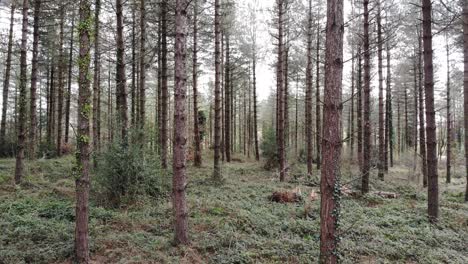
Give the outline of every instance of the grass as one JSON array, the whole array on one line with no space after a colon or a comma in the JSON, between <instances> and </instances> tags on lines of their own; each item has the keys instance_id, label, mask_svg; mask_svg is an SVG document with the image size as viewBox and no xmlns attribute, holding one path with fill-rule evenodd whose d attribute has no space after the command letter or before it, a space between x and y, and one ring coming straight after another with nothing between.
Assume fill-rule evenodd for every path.
<instances>
[{"instance_id":1,"label":"grass","mask_svg":"<svg viewBox=\"0 0 468 264\"><path fill-rule=\"evenodd\" d=\"M271 203L267 198L274 190L300 187L304 196L313 189L317 190L316 180L306 181L302 178L305 168L297 164L290 173L295 175L295 179L285 183L279 183L275 173L262 170L262 164L247 162L224 165L222 174L226 181L222 186L214 186L209 179L212 171L208 165L200 169L189 168L188 204L189 208L191 245L186 247L173 247L172 211L169 198L157 200L143 196L135 203L120 209L110 209L99 206L96 199L91 199L90 214L91 253L94 263L316 263L319 254L320 200L307 204L309 212L305 218L306 205L302 203L290 204ZM427 191L408 182L405 175L401 175L402 167L391 169L385 182L378 181L372 173L372 190L395 191L401 196L397 199L385 199L370 195L357 198L343 197L340 224L341 242L340 247L343 263L468 263L468 205L463 202L463 179L454 177L453 185L441 184L440 221L435 225L428 224L426 215ZM60 159L40 160L28 163L28 174L23 185L18 187L11 184L14 160L0 160L0 263L70 263L73 254L74 220L74 183L71 177L72 156ZM353 166L343 164L343 182L349 181L356 172Z\"/></svg>"}]
</instances>

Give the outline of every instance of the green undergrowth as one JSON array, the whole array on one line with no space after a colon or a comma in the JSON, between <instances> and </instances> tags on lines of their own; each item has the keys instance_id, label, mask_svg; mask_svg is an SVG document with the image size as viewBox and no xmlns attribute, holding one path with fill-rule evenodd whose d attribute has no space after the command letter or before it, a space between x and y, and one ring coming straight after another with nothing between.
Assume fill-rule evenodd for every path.
<instances>
[{"instance_id":1,"label":"green undergrowth","mask_svg":"<svg viewBox=\"0 0 468 264\"><path fill-rule=\"evenodd\" d=\"M119 209L102 207L92 194L90 204L90 244L92 259L97 263L318 263L320 220L319 213L320 201L281 204L269 202L268 197L273 191L300 188L305 198L312 189L318 192L317 177L305 178L303 165L291 167L291 181L279 184L276 172L263 170L262 164L245 161L222 166L223 185L215 185L210 179L212 171L209 165L199 169L189 168L188 202L189 208L191 246L173 247L172 210L169 198L158 199L148 196L141 196L133 203ZM447 188L441 183L440 221L435 225L429 224L426 217L427 192L405 181L395 180L391 172L384 183L371 177L371 190L394 192L400 194L398 199L386 199L370 194L358 198L344 197L341 202L342 212L340 222L340 253L343 263L468 263L468 205L463 202L463 188ZM14 165L14 160L0 160L0 263L67 263L73 256L74 218L74 182L70 174L73 164L73 157L65 157L61 159L43 160L28 163L28 174L23 185L16 187L11 184ZM343 171L343 182L351 182L354 173Z\"/></svg>"}]
</instances>

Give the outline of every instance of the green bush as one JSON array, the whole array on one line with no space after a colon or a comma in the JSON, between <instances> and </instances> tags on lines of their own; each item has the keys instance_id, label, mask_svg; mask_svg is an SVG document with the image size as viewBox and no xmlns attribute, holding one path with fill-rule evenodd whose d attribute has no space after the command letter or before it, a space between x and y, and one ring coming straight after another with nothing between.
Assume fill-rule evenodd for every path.
<instances>
[{"instance_id":1,"label":"green bush","mask_svg":"<svg viewBox=\"0 0 468 264\"><path fill-rule=\"evenodd\" d=\"M124 203L130 203L135 202L138 196L145 195L153 197L157 197L165 195L168 191L170 187L167 173L161 167L157 155L151 152L146 152L137 144L132 144L128 147L118 143L108 145L108 149L101 152L98 156L98 167L96 171L95 180L96 184L95 189L98 195L103 198L103 205L115 207L119 207Z\"/></svg>"},{"instance_id":2,"label":"green bush","mask_svg":"<svg viewBox=\"0 0 468 264\"><path fill-rule=\"evenodd\" d=\"M264 127L262 130L262 140L260 148L262 152L262 156L264 157L266 161L264 167L264 168L268 170L272 169L276 167L279 161L278 154L277 155L276 135L275 130L271 127Z\"/></svg>"}]
</instances>

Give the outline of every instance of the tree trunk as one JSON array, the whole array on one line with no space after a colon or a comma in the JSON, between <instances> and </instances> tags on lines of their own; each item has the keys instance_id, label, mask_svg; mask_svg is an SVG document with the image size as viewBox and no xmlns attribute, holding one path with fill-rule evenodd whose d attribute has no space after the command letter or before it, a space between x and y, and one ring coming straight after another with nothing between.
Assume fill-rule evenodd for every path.
<instances>
[{"instance_id":1,"label":"tree trunk","mask_svg":"<svg viewBox=\"0 0 468 264\"><path fill-rule=\"evenodd\" d=\"M79 151L77 157L76 176L76 208L75 212L76 216L75 239L75 260L79 263L89 263L89 232L88 228L89 214L89 197L90 179L89 175L90 161L90 129L91 107L91 95L89 74L90 62L90 41L92 32L91 23L88 22L92 20L91 11L91 3L86 0L80 1L80 25L88 25L79 28L79 39L80 43L79 54L79 84L78 107L78 115L77 146Z\"/></svg>"},{"instance_id":2,"label":"tree trunk","mask_svg":"<svg viewBox=\"0 0 468 264\"><path fill-rule=\"evenodd\" d=\"M468 4L466 1L463 8L463 23L464 57L464 125L465 131L468 131ZM466 183L465 202L468 202L468 151L466 151L468 148L468 133L465 132L465 139L464 143L465 147L465 157L466 179Z\"/></svg>"},{"instance_id":3,"label":"tree trunk","mask_svg":"<svg viewBox=\"0 0 468 264\"><path fill-rule=\"evenodd\" d=\"M362 59L361 48L359 48L358 50L359 58L358 56L358 61L357 92L357 145L358 143L357 148L358 162L360 170L362 171L363 159L362 153L363 149L363 141L362 120Z\"/></svg>"},{"instance_id":4,"label":"tree trunk","mask_svg":"<svg viewBox=\"0 0 468 264\"><path fill-rule=\"evenodd\" d=\"M38 63L39 41L39 24L40 14L41 0L35 0L34 7L34 21L33 46L32 63L31 76L30 99L30 113L29 136L29 155L30 159L36 159L37 131L37 118L36 114L37 110L36 100L37 94L37 79Z\"/></svg>"},{"instance_id":5,"label":"tree trunk","mask_svg":"<svg viewBox=\"0 0 468 264\"><path fill-rule=\"evenodd\" d=\"M255 145L255 154L256 162L260 160L259 148L258 139L258 131L257 108L257 101L256 80L256 56L255 51L254 49L253 60L253 67L252 71L253 73L253 107L254 115L253 120L254 118L253 130Z\"/></svg>"},{"instance_id":6,"label":"tree trunk","mask_svg":"<svg viewBox=\"0 0 468 264\"><path fill-rule=\"evenodd\" d=\"M425 98L426 110L427 159L428 165L428 214L430 222L436 222L438 219L439 196L438 189L437 153L436 130L436 125L434 103L434 87L433 64L432 33L431 28L432 19L431 16L432 5L430 0L422 0L423 24L424 63Z\"/></svg>"},{"instance_id":7,"label":"tree trunk","mask_svg":"<svg viewBox=\"0 0 468 264\"><path fill-rule=\"evenodd\" d=\"M322 144L323 151L322 156L321 184L320 188L321 194L321 207L320 260L321 263L338 263L337 246L339 239L337 236L337 228L339 217L340 205L339 207L340 194L336 190L340 188L339 180L340 174L341 152L341 132L340 125L341 121L342 97L343 48L344 19L343 10L343 1L339 0L328 0L327 9L325 76L324 103L324 116Z\"/></svg>"},{"instance_id":8,"label":"tree trunk","mask_svg":"<svg viewBox=\"0 0 468 264\"><path fill-rule=\"evenodd\" d=\"M117 28L117 68L116 66L117 99L116 110L118 114L118 126L121 131L121 143L127 146L128 140L128 127L127 104L126 82L125 61L125 47L123 37L123 9L122 0L116 0L116 6Z\"/></svg>"},{"instance_id":9,"label":"tree trunk","mask_svg":"<svg viewBox=\"0 0 468 264\"><path fill-rule=\"evenodd\" d=\"M146 77L146 59L145 61L146 55L146 17L145 0L140 0L140 61L140 71L139 76L140 80L139 87L139 119L138 117L139 123L139 128L138 126L139 134L139 142L144 148L145 142L145 105L146 97L145 93L146 85L145 87Z\"/></svg>"},{"instance_id":10,"label":"tree trunk","mask_svg":"<svg viewBox=\"0 0 468 264\"><path fill-rule=\"evenodd\" d=\"M312 132L312 0L309 0L308 26L307 45L307 57L306 80L306 88L305 115L306 121L305 123L306 127L307 161L307 175L310 176L312 175L312 165L313 160L312 143L313 139ZM297 114L296 117L297 120Z\"/></svg>"},{"instance_id":11,"label":"tree trunk","mask_svg":"<svg viewBox=\"0 0 468 264\"><path fill-rule=\"evenodd\" d=\"M17 151L16 156L15 179L15 184L20 184L23 176L24 176L24 158L26 135L26 126L27 104L27 92L26 88L27 74L27 50L28 16L29 3L28 0L23 0L23 8L22 13L23 17L22 22L22 33L21 42L20 69L19 100L18 132Z\"/></svg>"},{"instance_id":12,"label":"tree trunk","mask_svg":"<svg viewBox=\"0 0 468 264\"><path fill-rule=\"evenodd\" d=\"M8 46L6 62L6 67L3 85L2 116L0 128L0 147L5 147L6 127L7 112L8 104L8 97L10 82L12 53L13 39L14 14L16 8L15 1L13 1L11 7L10 28L9 33Z\"/></svg>"},{"instance_id":13,"label":"tree trunk","mask_svg":"<svg viewBox=\"0 0 468 264\"><path fill-rule=\"evenodd\" d=\"M193 82L193 102L194 124L194 132L193 130L194 136L194 166L201 167L202 163L201 146L201 142L199 124L198 95L198 45L197 47L198 41L198 0L194 0L193 31L193 66L192 64L193 70L192 74Z\"/></svg>"},{"instance_id":14,"label":"tree trunk","mask_svg":"<svg viewBox=\"0 0 468 264\"><path fill-rule=\"evenodd\" d=\"M388 40L386 45L387 51L387 72L386 95L386 142L385 161L386 159L385 166L385 171L388 172L388 166L393 167L393 152L394 144L393 135L394 137L393 128L393 117L392 100L391 77L391 53L389 41Z\"/></svg>"},{"instance_id":15,"label":"tree trunk","mask_svg":"<svg viewBox=\"0 0 468 264\"><path fill-rule=\"evenodd\" d=\"M317 169L319 170L321 166L321 136L322 134L321 123L320 90L320 23L321 22L317 21L316 47L316 95L315 93L316 101L316 112L315 110L316 118L315 122L316 128L316 132L315 130L316 136L316 159Z\"/></svg>"},{"instance_id":16,"label":"tree trunk","mask_svg":"<svg viewBox=\"0 0 468 264\"><path fill-rule=\"evenodd\" d=\"M95 18L94 29L94 67L93 90L93 121L92 125L93 137L93 151L95 155L93 155L94 159L93 163L95 168L97 168L98 164L96 153L99 151L100 141L99 133L100 113L99 103L100 99L100 55L99 40L100 20L99 20L101 4L101 0L95 0L95 13L94 20Z\"/></svg>"},{"instance_id":17,"label":"tree trunk","mask_svg":"<svg viewBox=\"0 0 468 264\"><path fill-rule=\"evenodd\" d=\"M64 88L64 71L65 67L64 56L64 51L63 47L64 41L64 25L65 7L63 3L60 9L60 22L59 53L58 84L58 94L57 98L58 102L57 108L57 135L56 152L58 157L60 157L62 153L62 140L63 118L63 106L64 98L63 100Z\"/></svg>"},{"instance_id":18,"label":"tree trunk","mask_svg":"<svg viewBox=\"0 0 468 264\"><path fill-rule=\"evenodd\" d=\"M188 231L188 212L186 198L186 188L187 184L186 173L186 158L185 160L187 138L186 133L186 79L186 46L187 24L187 0L176 0L175 36L175 90L174 113L174 139L173 162L173 199L175 218L175 240L176 244L189 244Z\"/></svg>"},{"instance_id":19,"label":"tree trunk","mask_svg":"<svg viewBox=\"0 0 468 264\"><path fill-rule=\"evenodd\" d=\"M284 1L282 0L277 0L278 10L278 63L277 61L278 73L277 71L278 103L277 107L278 109L278 149L280 176L280 180L281 182L285 181L287 175L285 147L285 132L284 107L285 103L284 92L284 73L283 68L284 70L283 35L283 29Z\"/></svg>"},{"instance_id":20,"label":"tree trunk","mask_svg":"<svg viewBox=\"0 0 468 264\"><path fill-rule=\"evenodd\" d=\"M230 136L231 128L231 105L230 107L231 99L230 88L231 83L230 76L231 78L230 70L231 72L230 55L230 35L226 34L225 40L226 44L226 59L225 66L224 95L225 93L224 100L224 149L226 157L226 161L229 162L231 161L231 134Z\"/></svg>"},{"instance_id":21,"label":"tree trunk","mask_svg":"<svg viewBox=\"0 0 468 264\"><path fill-rule=\"evenodd\" d=\"M64 139L65 143L69 143L69 133L70 121L71 101L71 97L72 89L71 91L72 84L73 64L74 64L73 60L74 40L75 18L75 14L73 11L72 20L72 27L70 41L69 55L68 68L68 75L66 99L65 121L65 137Z\"/></svg>"},{"instance_id":22,"label":"tree trunk","mask_svg":"<svg viewBox=\"0 0 468 264\"><path fill-rule=\"evenodd\" d=\"M451 110L450 77L450 67L449 46L447 37L446 36L446 41L447 41L446 45L447 67L447 81L446 85L447 89L447 96L446 100L447 106L447 111L446 122L447 130L446 163L446 183L450 183L451 181L451 143L452 139L451 137L452 133L451 116Z\"/></svg>"},{"instance_id":23,"label":"tree trunk","mask_svg":"<svg viewBox=\"0 0 468 264\"><path fill-rule=\"evenodd\" d=\"M222 181L221 169L220 165L221 129L221 93L220 89L221 81L220 83L221 71L221 54L220 50L221 46L221 19L220 14L221 10L221 5L220 0L215 0L215 87L214 89L215 99L214 116L215 114L214 131L214 163L213 178L217 183Z\"/></svg>"},{"instance_id":24,"label":"tree trunk","mask_svg":"<svg viewBox=\"0 0 468 264\"><path fill-rule=\"evenodd\" d=\"M382 33L381 14L380 0L377 0L377 31L378 59L379 97L379 132L379 136L378 140L379 144L379 152L378 173L378 177L380 180L384 180L384 164L385 160L384 149L385 145L384 144L384 111L383 88L383 71L382 73L383 65L383 59L382 55L383 47Z\"/></svg>"},{"instance_id":25,"label":"tree trunk","mask_svg":"<svg viewBox=\"0 0 468 264\"><path fill-rule=\"evenodd\" d=\"M167 30L168 32L167 23L167 14L168 10L167 6L168 4L167 0L163 0L161 3L161 102L161 125L160 129L161 133L160 143L161 153L161 164L163 168L167 168L168 128L168 86L167 51Z\"/></svg>"},{"instance_id":26,"label":"tree trunk","mask_svg":"<svg viewBox=\"0 0 468 264\"><path fill-rule=\"evenodd\" d=\"M361 191L365 194L365 193L369 192L369 183L370 163L371 141L371 134L370 111L370 66L369 25L369 13L368 8L369 0L364 0L363 5L364 3L364 99L363 119L364 123L363 152L362 179L362 187Z\"/></svg>"},{"instance_id":27,"label":"tree trunk","mask_svg":"<svg viewBox=\"0 0 468 264\"><path fill-rule=\"evenodd\" d=\"M426 140L424 110L424 91L422 81L421 79L418 83L419 95L419 136L420 136L419 140L421 161L422 161L421 171L423 176L423 187L427 187L427 165L426 144ZM423 54L419 53L419 65L418 69L420 73L421 71L422 55Z\"/></svg>"},{"instance_id":28,"label":"tree trunk","mask_svg":"<svg viewBox=\"0 0 468 264\"><path fill-rule=\"evenodd\" d=\"M137 117L137 93L136 89L137 85L137 71L136 44L137 46L136 39L136 9L137 7L136 0L134 0L132 4L132 34L131 32L132 40L131 51L132 63L131 68L132 66L131 73L131 100L131 124L133 128L137 122L136 123Z\"/></svg>"}]
</instances>

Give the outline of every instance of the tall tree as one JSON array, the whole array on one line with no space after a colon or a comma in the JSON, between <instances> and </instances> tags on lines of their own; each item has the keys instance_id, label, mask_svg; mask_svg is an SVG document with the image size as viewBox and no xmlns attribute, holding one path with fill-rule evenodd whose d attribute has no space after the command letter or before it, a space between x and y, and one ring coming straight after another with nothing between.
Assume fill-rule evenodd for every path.
<instances>
[{"instance_id":1,"label":"tall tree","mask_svg":"<svg viewBox=\"0 0 468 264\"><path fill-rule=\"evenodd\" d=\"M225 82L224 91L224 145L224 149L226 157L226 161L229 162L231 161L231 102L231 95L230 91L231 85L231 73L230 50L230 36L228 32L225 36L225 40L226 46L225 50L226 54L225 69L224 71L225 75L224 84Z\"/></svg>"},{"instance_id":2,"label":"tall tree","mask_svg":"<svg viewBox=\"0 0 468 264\"><path fill-rule=\"evenodd\" d=\"M160 8L161 12L161 73L161 109L160 146L161 150L160 152L162 168L167 168L167 162L168 122L168 103L169 99L168 92L168 85L167 52L168 54L167 45L167 24L168 0L162 0Z\"/></svg>"},{"instance_id":3,"label":"tall tree","mask_svg":"<svg viewBox=\"0 0 468 264\"><path fill-rule=\"evenodd\" d=\"M463 30L464 52L464 125L465 131L468 131L468 4L466 1L463 7ZM465 157L466 179L466 184L465 201L468 202L468 151L466 151L468 148L468 133L465 132Z\"/></svg>"},{"instance_id":4,"label":"tall tree","mask_svg":"<svg viewBox=\"0 0 468 264\"><path fill-rule=\"evenodd\" d=\"M278 135L278 151L279 161L280 177L280 181L285 181L287 174L286 162L285 137L285 126L284 113L285 109L284 107L286 98L284 98L284 56L284 45L283 41L284 29L284 19L285 7L284 0L276 0L277 7L278 11L278 48L277 75L277 86L278 102L277 106L278 110L278 121L277 125Z\"/></svg>"},{"instance_id":5,"label":"tall tree","mask_svg":"<svg viewBox=\"0 0 468 264\"><path fill-rule=\"evenodd\" d=\"M101 91L100 86L100 68L101 70L100 61L100 46L99 42L100 30L100 18L101 0L95 0L94 27L94 67L93 90L93 121L92 125L93 127L93 150L95 154L98 151L99 151L100 141L100 135L99 131L100 125L100 95ZM97 167L98 163L96 156L94 154L94 166Z\"/></svg>"},{"instance_id":6,"label":"tall tree","mask_svg":"<svg viewBox=\"0 0 468 264\"><path fill-rule=\"evenodd\" d=\"M426 112L427 159L428 171L428 214L430 222L435 222L438 220L439 208L438 190L437 151L436 126L434 102L434 86L433 63L432 34L432 5L431 0L422 0L423 28L424 63L425 100Z\"/></svg>"},{"instance_id":7,"label":"tall tree","mask_svg":"<svg viewBox=\"0 0 468 264\"><path fill-rule=\"evenodd\" d=\"M340 208L339 205L340 194L336 190L340 188L339 183L341 155L341 131L342 87L343 57L343 43L344 25L343 0L328 0L327 7L327 15L325 65L324 114L322 145L322 159L321 182L320 186L321 194L321 207L320 260L321 263L338 263L337 248L338 241L337 232L337 228Z\"/></svg>"},{"instance_id":8,"label":"tall tree","mask_svg":"<svg viewBox=\"0 0 468 264\"><path fill-rule=\"evenodd\" d=\"M450 56L449 45L448 40L446 35L446 53L447 65L446 96L446 105L447 109L446 120L447 131L446 160L446 183L450 183L451 181L451 151L452 131L452 127L451 120L452 122L451 111L451 105L450 82Z\"/></svg>"},{"instance_id":9,"label":"tall tree","mask_svg":"<svg viewBox=\"0 0 468 264\"><path fill-rule=\"evenodd\" d=\"M305 108L306 126L307 160L307 173L310 177L312 174L312 163L313 159L312 144L313 139L312 134L312 0L309 0L308 22L307 35L307 57L306 80L306 95Z\"/></svg>"},{"instance_id":10,"label":"tall tree","mask_svg":"<svg viewBox=\"0 0 468 264\"><path fill-rule=\"evenodd\" d=\"M175 240L177 244L189 244L188 231L188 217L186 197L186 188L187 184L186 175L186 161L185 157L187 137L186 136L186 82L187 78L186 73L186 62L187 8L187 0L176 0L176 7L175 30L176 37L175 42L175 91L174 114L174 140L173 163L173 189L175 220Z\"/></svg>"},{"instance_id":11,"label":"tall tree","mask_svg":"<svg viewBox=\"0 0 468 264\"><path fill-rule=\"evenodd\" d=\"M41 0L35 0L34 5L33 45L32 60L31 78L30 97L30 113L29 136L29 157L34 160L36 156L36 151L37 125L37 114L36 116L37 108L36 102L37 90L37 79L38 63L39 41L39 24L40 16Z\"/></svg>"},{"instance_id":12,"label":"tall tree","mask_svg":"<svg viewBox=\"0 0 468 264\"><path fill-rule=\"evenodd\" d=\"M75 169L76 177L76 206L75 213L76 217L75 236L75 258L78 263L89 263L89 231L88 227L89 215L89 199L90 179L89 175L90 163L90 135L91 101L90 78L89 79L90 63L90 52L91 46L90 41L92 33L92 25L91 4L89 0L81 0L79 11L80 16L78 28L79 40L80 45L79 50L79 60L78 58L79 72L78 119L77 142L78 151L77 160L77 165Z\"/></svg>"},{"instance_id":13,"label":"tall tree","mask_svg":"<svg viewBox=\"0 0 468 264\"><path fill-rule=\"evenodd\" d=\"M69 143L69 134L70 120L71 100L72 86L73 64L74 38L75 16L75 12L73 12L72 16L72 20L70 42L69 52L68 71L68 76L67 87L68 85L66 96L66 100L65 121L65 137L64 139L65 143ZM96 23L98 23L97 20Z\"/></svg>"},{"instance_id":14,"label":"tall tree","mask_svg":"<svg viewBox=\"0 0 468 264\"><path fill-rule=\"evenodd\" d=\"M8 41L8 46L6 62L6 68L4 78L3 86L2 109L2 116L0 128L0 147L4 147L6 132L6 122L7 116L8 100L9 88L10 84L11 66L12 55L13 39L14 14L16 8L15 1L12 1L11 9L9 34Z\"/></svg>"},{"instance_id":15,"label":"tall tree","mask_svg":"<svg viewBox=\"0 0 468 264\"><path fill-rule=\"evenodd\" d=\"M383 50L382 29L381 16L381 5L380 0L377 0L377 31L378 59L379 97L379 141L379 151L378 174L378 178L382 180L384 179L384 162L385 157L384 150L385 145L384 144L384 110L383 87L383 58L382 54Z\"/></svg>"},{"instance_id":16,"label":"tall tree","mask_svg":"<svg viewBox=\"0 0 468 264\"><path fill-rule=\"evenodd\" d=\"M369 12L368 8L369 0L363 0L364 10L364 53L364 91L363 120L364 131L363 140L363 152L362 175L362 187L361 189L363 193L369 192L369 180L370 166L371 136L370 109L370 62L369 29Z\"/></svg>"},{"instance_id":17,"label":"tall tree","mask_svg":"<svg viewBox=\"0 0 468 264\"><path fill-rule=\"evenodd\" d=\"M63 110L63 105L64 101L63 97L64 91L64 71L65 67L64 56L64 48L63 50L64 40L65 6L63 2L60 7L60 26L59 49L59 56L58 79L58 92L57 97L58 103L57 108L58 106L57 113L57 137L56 150L57 156L61 156L62 152L62 148Z\"/></svg>"},{"instance_id":18,"label":"tall tree","mask_svg":"<svg viewBox=\"0 0 468 264\"><path fill-rule=\"evenodd\" d=\"M117 95L117 99L116 110L118 114L118 125L121 132L120 136L123 144L126 145L128 140L128 133L127 129L128 125L127 106L126 80L125 63L125 49L123 33L123 7L122 0L116 0L116 4L117 36L117 60L116 75Z\"/></svg>"},{"instance_id":19,"label":"tall tree","mask_svg":"<svg viewBox=\"0 0 468 264\"><path fill-rule=\"evenodd\" d=\"M193 19L193 63L192 67L193 96L194 130L194 165L197 167L201 167L202 163L201 147L201 143L199 123L198 95L198 0L194 0Z\"/></svg>"},{"instance_id":20,"label":"tall tree","mask_svg":"<svg viewBox=\"0 0 468 264\"><path fill-rule=\"evenodd\" d=\"M316 102L316 112L315 110L316 117L315 121L316 125L316 155L317 169L321 169L321 137L322 133L321 120L321 111L320 88L320 29L320 21L318 16L317 20L316 46L316 92L315 96ZM319 15L320 5L318 9L317 16Z\"/></svg>"},{"instance_id":21,"label":"tall tree","mask_svg":"<svg viewBox=\"0 0 468 264\"><path fill-rule=\"evenodd\" d=\"M22 30L21 45L20 47L21 51L20 60L20 73L19 96L19 101L18 132L17 151L16 156L15 179L15 184L20 184L23 176L24 176L24 163L26 136L26 125L27 103L27 92L26 88L27 76L27 47L28 25L28 20L29 0L23 0L22 19Z\"/></svg>"},{"instance_id":22,"label":"tall tree","mask_svg":"<svg viewBox=\"0 0 468 264\"><path fill-rule=\"evenodd\" d=\"M213 176L214 180L218 182L222 180L220 164L221 144L221 79L220 81L221 73L221 22L221 18L220 14L221 10L221 5L220 0L215 0L215 86L214 90L215 100L214 113L215 117L214 132L214 167Z\"/></svg>"},{"instance_id":23,"label":"tall tree","mask_svg":"<svg viewBox=\"0 0 468 264\"><path fill-rule=\"evenodd\" d=\"M145 93L146 85L145 87L146 77L146 15L145 0L140 0L140 70L139 97L139 138L140 144L144 145L145 114L145 105L146 97Z\"/></svg>"}]
</instances>

